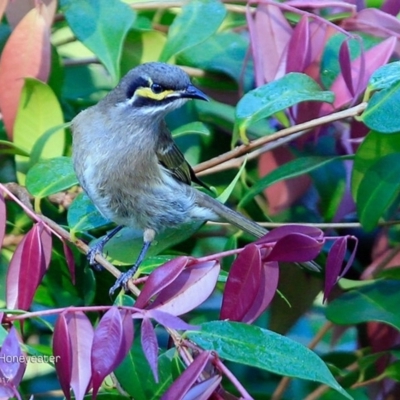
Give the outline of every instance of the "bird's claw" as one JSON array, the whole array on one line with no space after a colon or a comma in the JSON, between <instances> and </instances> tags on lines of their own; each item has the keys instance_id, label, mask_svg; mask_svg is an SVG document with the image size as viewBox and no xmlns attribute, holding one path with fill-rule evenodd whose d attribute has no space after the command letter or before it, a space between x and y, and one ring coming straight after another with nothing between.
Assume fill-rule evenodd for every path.
<instances>
[{"instance_id":1,"label":"bird's claw","mask_svg":"<svg viewBox=\"0 0 400 400\"><path fill-rule=\"evenodd\" d=\"M121 287L122 288L126 291L127 291L128 287L127 287L129 280L133 277L136 272L138 268L138 265L134 265L133 267L124 273L121 273L119 277L117 279L114 285L110 288L109 293L111 297L117 289Z\"/></svg>"},{"instance_id":2,"label":"bird's claw","mask_svg":"<svg viewBox=\"0 0 400 400\"><path fill-rule=\"evenodd\" d=\"M90 248L87 254L87 259L89 263L89 264L93 269L97 271L101 271L104 269L95 259L96 255L101 254L102 254L103 246L100 244L102 243L98 243L91 247Z\"/></svg>"}]
</instances>

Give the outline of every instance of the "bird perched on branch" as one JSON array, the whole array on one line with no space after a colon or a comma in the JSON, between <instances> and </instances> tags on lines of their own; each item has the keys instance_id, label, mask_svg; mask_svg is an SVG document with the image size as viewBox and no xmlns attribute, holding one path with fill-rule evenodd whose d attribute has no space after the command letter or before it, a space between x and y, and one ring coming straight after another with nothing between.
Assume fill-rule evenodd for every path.
<instances>
[{"instance_id":1,"label":"bird perched on branch","mask_svg":"<svg viewBox=\"0 0 400 400\"><path fill-rule=\"evenodd\" d=\"M132 69L108 95L97 104L81 112L73 119L71 127L73 132L73 161L76 174L82 187L102 215L117 224L116 228L107 235L89 251L89 260L93 265L95 255L102 252L104 245L124 226L143 229L143 246L136 262L126 273L122 273L110 291L111 295L118 287L124 287L137 270L156 234L167 227L175 227L190 221L225 220L258 238L266 234L267 230L204 193L191 186L192 182L200 183L190 166L174 142L164 119L169 112L180 107L190 99L207 100L207 96L192 84L187 74L179 67L163 63L154 62L144 64ZM315 269L313 263L307 263L310 268Z\"/></svg>"}]
</instances>

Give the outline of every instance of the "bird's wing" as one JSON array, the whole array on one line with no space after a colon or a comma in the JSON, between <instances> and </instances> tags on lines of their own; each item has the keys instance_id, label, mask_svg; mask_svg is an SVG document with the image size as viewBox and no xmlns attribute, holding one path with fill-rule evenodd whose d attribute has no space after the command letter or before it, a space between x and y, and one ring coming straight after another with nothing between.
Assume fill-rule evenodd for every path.
<instances>
[{"instance_id":1,"label":"bird's wing","mask_svg":"<svg viewBox=\"0 0 400 400\"><path fill-rule=\"evenodd\" d=\"M186 160L184 156L172 139L164 136L159 142L158 147L156 151L158 159L161 165L165 167L171 174L176 179L185 183L189 185L194 182L208 189L209 189L207 185L197 178L193 170L190 165Z\"/></svg>"}]
</instances>

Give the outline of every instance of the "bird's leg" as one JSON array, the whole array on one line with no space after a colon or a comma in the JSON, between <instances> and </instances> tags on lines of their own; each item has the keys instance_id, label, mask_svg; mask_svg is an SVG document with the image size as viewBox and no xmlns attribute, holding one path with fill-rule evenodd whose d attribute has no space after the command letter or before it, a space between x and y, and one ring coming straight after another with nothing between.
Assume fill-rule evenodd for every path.
<instances>
[{"instance_id":1,"label":"bird's leg","mask_svg":"<svg viewBox=\"0 0 400 400\"><path fill-rule=\"evenodd\" d=\"M101 240L91 247L90 248L87 254L87 258L91 267L96 270L100 271L103 269L101 265L96 262L95 258L97 254L102 254L104 246L108 243L108 241L118 233L123 227L122 225L118 226L101 238Z\"/></svg>"},{"instance_id":2,"label":"bird's leg","mask_svg":"<svg viewBox=\"0 0 400 400\"><path fill-rule=\"evenodd\" d=\"M133 277L140 265L144 259L149 248L155 236L155 231L151 229L145 229L143 237L143 244L141 250L137 259L134 265L127 271L119 276L114 285L110 288L109 293L111 297L115 291L120 287L126 289L128 281Z\"/></svg>"}]
</instances>

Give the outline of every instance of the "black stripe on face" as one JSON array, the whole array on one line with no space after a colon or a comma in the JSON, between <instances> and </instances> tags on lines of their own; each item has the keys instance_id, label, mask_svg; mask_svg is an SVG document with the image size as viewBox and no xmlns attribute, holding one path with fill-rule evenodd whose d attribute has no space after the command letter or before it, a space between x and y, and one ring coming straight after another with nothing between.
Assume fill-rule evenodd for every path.
<instances>
[{"instance_id":1,"label":"black stripe on face","mask_svg":"<svg viewBox=\"0 0 400 400\"><path fill-rule=\"evenodd\" d=\"M134 95L136 90L140 87L149 87L149 82L145 79L143 77L139 77L130 83L130 84L126 92L126 95L128 99L131 99Z\"/></svg>"},{"instance_id":2,"label":"black stripe on face","mask_svg":"<svg viewBox=\"0 0 400 400\"><path fill-rule=\"evenodd\" d=\"M155 107L161 105L165 105L177 99L176 97L165 98L161 100L158 100L146 97L141 96L137 96L134 101L132 105L135 107Z\"/></svg>"}]
</instances>

